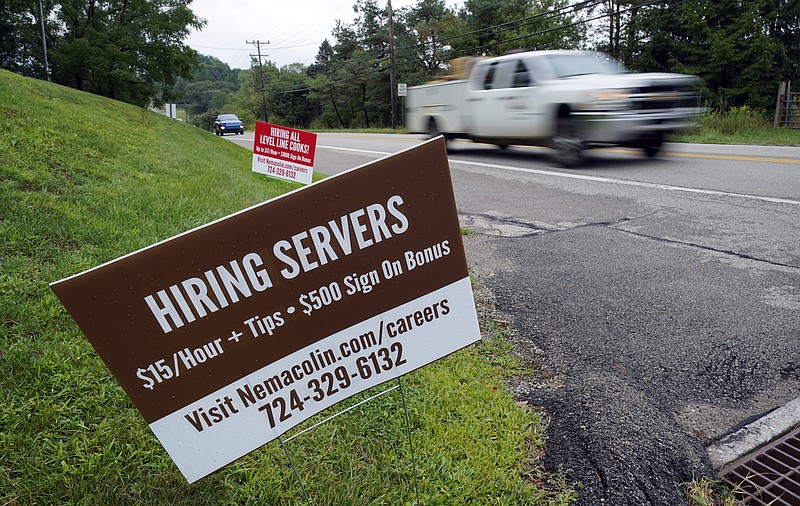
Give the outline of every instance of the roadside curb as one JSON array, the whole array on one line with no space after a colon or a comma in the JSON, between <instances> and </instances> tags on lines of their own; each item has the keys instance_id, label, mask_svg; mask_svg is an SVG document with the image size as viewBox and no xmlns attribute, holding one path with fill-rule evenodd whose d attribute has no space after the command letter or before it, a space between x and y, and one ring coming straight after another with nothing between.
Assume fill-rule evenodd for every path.
<instances>
[{"instance_id":1,"label":"roadside curb","mask_svg":"<svg viewBox=\"0 0 800 506\"><path fill-rule=\"evenodd\" d=\"M742 457L788 432L800 423L800 397L799 397L753 422L726 436L719 441L707 447L707 453L714 469L718 469Z\"/></svg>"}]
</instances>

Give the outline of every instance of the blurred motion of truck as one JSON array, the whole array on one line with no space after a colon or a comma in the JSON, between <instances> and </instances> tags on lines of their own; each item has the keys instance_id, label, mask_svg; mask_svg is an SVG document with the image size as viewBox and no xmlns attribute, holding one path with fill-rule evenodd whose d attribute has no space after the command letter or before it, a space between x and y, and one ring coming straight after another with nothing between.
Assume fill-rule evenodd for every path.
<instances>
[{"instance_id":1,"label":"blurred motion of truck","mask_svg":"<svg viewBox=\"0 0 800 506\"><path fill-rule=\"evenodd\" d=\"M631 73L615 60L599 53L580 51L533 51L486 59L462 58L451 62L452 74L434 82L408 89L406 126L410 132L444 136L447 140L461 138L506 147L513 144L547 146L553 148L555 160L565 166L576 166L581 162L584 149L593 147L622 146L640 149L650 158L658 153L666 134L693 126L699 113L697 88L701 81L695 76L660 73Z\"/></svg>"}]
</instances>

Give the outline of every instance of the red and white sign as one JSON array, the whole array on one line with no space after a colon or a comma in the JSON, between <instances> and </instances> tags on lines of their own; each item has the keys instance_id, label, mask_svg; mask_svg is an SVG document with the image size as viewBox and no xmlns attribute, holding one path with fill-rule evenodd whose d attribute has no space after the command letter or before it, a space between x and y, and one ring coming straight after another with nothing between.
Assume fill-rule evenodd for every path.
<instances>
[{"instance_id":1,"label":"red and white sign","mask_svg":"<svg viewBox=\"0 0 800 506\"><path fill-rule=\"evenodd\" d=\"M260 122L256 122L252 169L255 172L281 179L306 184L310 184L312 180L316 143L316 134L281 126Z\"/></svg>"}]
</instances>

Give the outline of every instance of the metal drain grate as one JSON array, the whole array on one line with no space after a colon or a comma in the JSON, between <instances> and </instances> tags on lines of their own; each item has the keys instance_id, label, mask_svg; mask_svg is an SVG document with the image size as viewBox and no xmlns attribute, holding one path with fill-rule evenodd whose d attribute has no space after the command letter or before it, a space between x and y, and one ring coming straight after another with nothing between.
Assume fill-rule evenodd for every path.
<instances>
[{"instance_id":1,"label":"metal drain grate","mask_svg":"<svg viewBox=\"0 0 800 506\"><path fill-rule=\"evenodd\" d=\"M730 485L744 506L800 506L800 425L789 433L754 452L722 468L719 473L720 478Z\"/></svg>"}]
</instances>

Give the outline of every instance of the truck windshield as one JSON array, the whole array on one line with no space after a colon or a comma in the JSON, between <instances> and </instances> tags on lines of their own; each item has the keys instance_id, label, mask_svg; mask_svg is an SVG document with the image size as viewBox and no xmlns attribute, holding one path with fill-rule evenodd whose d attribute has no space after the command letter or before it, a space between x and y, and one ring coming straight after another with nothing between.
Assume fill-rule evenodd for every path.
<instances>
[{"instance_id":1,"label":"truck windshield","mask_svg":"<svg viewBox=\"0 0 800 506\"><path fill-rule=\"evenodd\" d=\"M614 74L627 73L628 71L622 64L613 59L597 54L563 54L559 55L550 55L548 58L556 74L556 78L564 78L582 75L607 74Z\"/></svg>"}]
</instances>

